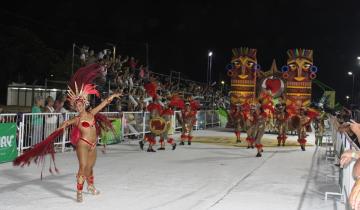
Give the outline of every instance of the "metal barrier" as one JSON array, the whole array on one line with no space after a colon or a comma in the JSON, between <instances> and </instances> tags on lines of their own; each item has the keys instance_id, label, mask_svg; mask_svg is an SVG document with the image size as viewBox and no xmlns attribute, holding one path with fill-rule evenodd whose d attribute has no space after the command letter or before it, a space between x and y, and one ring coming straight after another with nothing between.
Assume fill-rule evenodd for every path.
<instances>
[{"instance_id":1,"label":"metal barrier","mask_svg":"<svg viewBox=\"0 0 360 210\"><path fill-rule=\"evenodd\" d=\"M0 114L0 123L9 123L18 122L18 115L16 114Z\"/></svg>"},{"instance_id":2,"label":"metal barrier","mask_svg":"<svg viewBox=\"0 0 360 210\"><path fill-rule=\"evenodd\" d=\"M349 150L354 150L359 151L360 149L348 135L347 133L343 132L342 133L338 132L338 126L336 122L336 118L332 117L330 120L331 124L331 133L330 135L332 139L333 145L333 150L330 152L326 152L327 154L334 155L334 159L340 159L340 158L344 151ZM341 196L341 200L348 206L348 196L351 191L353 185L354 185L355 181L353 177L353 167L356 161L352 160L349 165L345 166L344 168L340 169L339 176L339 184L340 192L325 192L325 199L326 201L329 195L336 195Z\"/></svg>"},{"instance_id":3,"label":"metal barrier","mask_svg":"<svg viewBox=\"0 0 360 210\"><path fill-rule=\"evenodd\" d=\"M18 135L17 142L19 154L37 144L53 132L65 121L75 117L77 113L72 112L70 113L34 113L12 114L0 114L0 123L14 122L18 124ZM150 132L149 126L150 114L149 112L100 112L110 118L121 118L121 134L122 139L135 137L137 139L144 136L145 134ZM217 110L207 110L205 111L198 111L197 116L197 121L194 127L196 130L203 129L217 125L221 125ZM69 126L62 135L55 140L55 147L63 152L70 143L70 131L73 126ZM178 118L180 117L181 113L180 111L175 111L172 120L172 128L174 132L180 132L182 128Z\"/></svg>"}]
</instances>

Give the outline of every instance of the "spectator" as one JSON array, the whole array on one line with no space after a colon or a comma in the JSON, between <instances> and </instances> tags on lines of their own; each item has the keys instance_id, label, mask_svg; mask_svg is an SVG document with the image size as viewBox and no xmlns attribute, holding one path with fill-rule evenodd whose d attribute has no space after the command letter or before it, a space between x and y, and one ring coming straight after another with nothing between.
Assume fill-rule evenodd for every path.
<instances>
[{"instance_id":1,"label":"spectator","mask_svg":"<svg viewBox=\"0 0 360 210\"><path fill-rule=\"evenodd\" d=\"M41 110L44 105L44 99L40 96L36 96L34 102L34 104L32 108L32 112L33 114L31 115L32 121L31 119L32 124L31 139L30 145L27 146L30 146L35 145L35 144L40 142L42 140L43 136L42 137L43 131L43 117L42 115L38 115L38 113L42 113L42 110Z\"/></svg>"},{"instance_id":2,"label":"spectator","mask_svg":"<svg viewBox=\"0 0 360 210\"><path fill-rule=\"evenodd\" d=\"M45 130L45 136L49 136L57 127L57 117L55 113L54 104L54 99L50 96L48 96L46 100L46 103L45 112L50 114L46 115L45 116L45 127L44 132Z\"/></svg>"},{"instance_id":3,"label":"spectator","mask_svg":"<svg viewBox=\"0 0 360 210\"><path fill-rule=\"evenodd\" d=\"M359 160L360 155L360 151L347 150L342 154L340 162L341 167L343 167L349 164L354 158L356 162L353 169L353 175L356 180L356 181L353 187L349 196L349 201L352 208L356 210L360 210L360 158ZM359 140L360 136L360 124L355 122L351 122L350 124L350 128L355 135L356 135Z\"/></svg>"},{"instance_id":4,"label":"spectator","mask_svg":"<svg viewBox=\"0 0 360 210\"><path fill-rule=\"evenodd\" d=\"M5 122L5 118L2 116L1 115L3 113L3 109L1 106L0 109L0 123L4 123Z\"/></svg>"}]
</instances>

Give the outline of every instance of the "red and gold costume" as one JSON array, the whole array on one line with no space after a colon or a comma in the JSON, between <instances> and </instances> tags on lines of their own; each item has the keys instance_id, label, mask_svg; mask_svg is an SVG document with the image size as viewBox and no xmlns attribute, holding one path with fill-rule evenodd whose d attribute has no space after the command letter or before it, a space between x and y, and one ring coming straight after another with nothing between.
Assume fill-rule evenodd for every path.
<instances>
[{"instance_id":1,"label":"red and gold costume","mask_svg":"<svg viewBox=\"0 0 360 210\"><path fill-rule=\"evenodd\" d=\"M243 104L248 102L252 100L256 97L256 86L257 76L256 72L261 68L257 63L257 59L256 57L257 49L241 48L239 49L232 49L233 55L227 74L231 79L231 92L230 90L231 101L230 102L232 106L234 106L239 103L239 104Z\"/></svg>"},{"instance_id":2,"label":"red and gold costume","mask_svg":"<svg viewBox=\"0 0 360 210\"><path fill-rule=\"evenodd\" d=\"M175 150L176 148L176 144L173 138L169 137L168 135L169 131L171 128L171 123L174 112L170 106L169 105L165 105L164 109L161 114L161 116L164 120L166 124L166 130L161 134L160 135L160 140L159 140L161 147L157 150L165 150L165 142L166 140L168 144L172 145L172 150Z\"/></svg>"},{"instance_id":3,"label":"red and gold costume","mask_svg":"<svg viewBox=\"0 0 360 210\"><path fill-rule=\"evenodd\" d=\"M306 130L305 126L313 119L317 112L309 111L300 112L300 110L305 109L310 105L312 89L312 80L316 78L317 67L313 65L313 51L306 49L292 49L287 51L288 56L287 65L282 67L282 77L286 82L286 102L289 115L289 129L296 130L298 131L298 141L303 151L305 150L306 138ZM308 114L310 116L305 116Z\"/></svg>"},{"instance_id":4,"label":"red and gold costume","mask_svg":"<svg viewBox=\"0 0 360 210\"><path fill-rule=\"evenodd\" d=\"M181 116L182 132L181 136L180 145L184 145L184 141L187 141L189 146L190 144L191 146L191 141L193 137L192 134L193 127L196 123L196 117L199 106L198 102L193 100L190 100L190 102L186 102L185 105L185 106L181 111Z\"/></svg>"},{"instance_id":5,"label":"red and gold costume","mask_svg":"<svg viewBox=\"0 0 360 210\"><path fill-rule=\"evenodd\" d=\"M76 148L79 164L79 170L77 176L77 202L83 202L82 192L84 183L86 180L88 184L88 191L95 195L99 194L99 192L94 186L94 181L93 168L96 158L96 152L97 138L101 131L101 130L109 128L113 129L110 121L105 116L100 114L99 111L112 101L113 97L119 97L121 94L115 94L106 99L101 103L90 111L86 111L85 107L89 104L88 99L88 95L93 94L99 97L99 94L92 83L96 78L101 76L103 71L103 66L96 64L91 64L78 70L71 79L70 82L68 92L68 99L71 104L80 114L72 119L66 121L54 132L44 140L34 146L34 148L26 152L14 160L14 165L18 165L23 166L30 163L33 159L36 162L40 161L44 163L44 159L45 155L50 154L55 167L55 171L57 171L54 160L54 141L64 132L65 128L71 125L73 126L71 133L71 142ZM50 172L52 171L50 164Z\"/></svg>"},{"instance_id":6,"label":"red and gold costume","mask_svg":"<svg viewBox=\"0 0 360 210\"><path fill-rule=\"evenodd\" d=\"M163 110L162 106L156 101L158 99L155 99L155 102L151 103L147 106L147 111L150 112L150 118L149 125L151 133L145 135L145 142L146 140L149 144L149 148L148 146L147 152L155 152L155 150L151 147L156 144L156 136L160 134L156 132L164 129L165 124L160 116Z\"/></svg>"},{"instance_id":7,"label":"red and gold costume","mask_svg":"<svg viewBox=\"0 0 360 210\"><path fill-rule=\"evenodd\" d=\"M230 114L231 119L234 125L236 140L237 143L241 143L241 138L240 138L242 127L243 129L244 121L244 114L241 108L241 105L239 104L237 104L236 107L232 108Z\"/></svg>"},{"instance_id":8,"label":"red and gold costume","mask_svg":"<svg viewBox=\"0 0 360 210\"><path fill-rule=\"evenodd\" d=\"M245 123L246 132L247 134L246 140L248 145L247 148L254 148L254 144L256 139L255 136L256 138L256 107L253 105L250 106L250 105L246 103L243 107Z\"/></svg>"},{"instance_id":9,"label":"red and gold costume","mask_svg":"<svg viewBox=\"0 0 360 210\"><path fill-rule=\"evenodd\" d=\"M260 157L262 156L261 154L263 151L263 146L261 142L263 136L265 132L267 117L267 115L265 111L261 105L258 109L257 107L254 114L255 122L255 146L257 149L257 153L256 157Z\"/></svg>"},{"instance_id":10,"label":"red and gold costume","mask_svg":"<svg viewBox=\"0 0 360 210\"><path fill-rule=\"evenodd\" d=\"M275 110L276 126L278 131L278 135L277 138L278 142L278 146L283 145L281 146L285 146L285 144L287 137L286 135L287 131L287 124L288 116L289 116L286 110L286 104L282 102L281 102L277 104L276 103Z\"/></svg>"}]
</instances>

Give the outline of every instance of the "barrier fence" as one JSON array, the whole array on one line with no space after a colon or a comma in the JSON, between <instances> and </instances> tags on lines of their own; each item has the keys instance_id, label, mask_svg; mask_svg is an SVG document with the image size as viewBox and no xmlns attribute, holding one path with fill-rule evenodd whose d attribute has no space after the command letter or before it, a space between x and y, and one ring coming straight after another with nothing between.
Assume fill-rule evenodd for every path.
<instances>
[{"instance_id":1,"label":"barrier fence","mask_svg":"<svg viewBox=\"0 0 360 210\"><path fill-rule=\"evenodd\" d=\"M78 113L25 113L21 114L0 114L0 123L17 123L17 147L19 154L35 145L52 133L65 121L75 117ZM135 138L134 139L142 138L145 134L150 132L149 126L150 112L101 112L111 119L121 119L121 135L120 140ZM211 110L201 111L203 110L197 112L197 121L194 127L195 130L204 129L215 126L220 124L218 113L216 110ZM62 135L55 140L55 148L64 152L67 147L71 149L70 142L70 131L73 126L69 126ZM178 119L181 115L180 111L176 111L172 117L172 126L171 133L180 132L182 127Z\"/></svg>"},{"instance_id":2,"label":"barrier fence","mask_svg":"<svg viewBox=\"0 0 360 210\"><path fill-rule=\"evenodd\" d=\"M331 133L328 135L329 139L328 143L330 142L332 143L331 148L326 150L327 157L333 158L334 160L339 161L341 156L345 150L349 150L360 151L359 147L355 144L354 140L345 132L338 132L338 126L337 121L335 117L330 118L331 129ZM326 201L329 195L336 195L341 196L341 201L343 201L349 209L348 197L355 182L353 175L353 167L356 161L353 159L350 164L341 169L340 168L338 179L339 177L339 184L340 192L325 192L325 199Z\"/></svg>"}]
</instances>

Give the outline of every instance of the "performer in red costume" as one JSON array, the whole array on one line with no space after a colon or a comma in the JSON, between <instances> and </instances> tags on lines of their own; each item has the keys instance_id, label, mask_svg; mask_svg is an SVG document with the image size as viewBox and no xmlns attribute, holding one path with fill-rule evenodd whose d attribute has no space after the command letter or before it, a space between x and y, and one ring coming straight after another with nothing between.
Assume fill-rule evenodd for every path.
<instances>
[{"instance_id":1,"label":"performer in red costume","mask_svg":"<svg viewBox=\"0 0 360 210\"><path fill-rule=\"evenodd\" d=\"M166 128L164 132L160 134L160 138L159 143L160 141L160 148L157 150L165 150L165 141L171 145L172 145L172 150L175 150L176 148L176 144L173 138L169 137L168 134L171 128L171 123L172 117L174 114L174 112L171 107L172 107L171 101L169 104L165 103L164 105L164 109L161 114L161 116L164 120L166 124Z\"/></svg>"},{"instance_id":2,"label":"performer in red costume","mask_svg":"<svg viewBox=\"0 0 360 210\"><path fill-rule=\"evenodd\" d=\"M265 132L265 128L267 119L267 115L264 108L261 106L257 105L255 111L255 146L257 149L257 153L256 157L260 157L263 155L261 154L263 151L263 146L261 143L262 138Z\"/></svg>"},{"instance_id":3,"label":"performer in red costume","mask_svg":"<svg viewBox=\"0 0 360 210\"><path fill-rule=\"evenodd\" d=\"M94 187L94 174L93 169L96 159L96 147L99 133L101 132L101 129L112 128L110 121L103 115L98 113L115 98L119 98L121 94L117 93L110 96L90 111L86 111L89 104L88 95L93 94L99 97L99 94L92 83L94 79L101 75L102 66L97 64L92 64L90 65L79 69L75 74L70 81L67 99L80 115L66 121L54 132L44 140L38 144L34 146L35 147L14 160L14 165L19 165L23 166L30 163L31 160L44 162L44 156L47 154L51 154L52 160L54 161L54 144L55 139L63 133L66 127L73 125L71 136L71 142L76 148L76 152L79 163L79 169L77 175L77 194L76 199L79 203L83 201L83 197L82 193L84 182L87 181L88 185L88 190L91 194L96 195L100 192ZM54 162L56 172L58 171L56 167Z\"/></svg>"},{"instance_id":4,"label":"performer in red costume","mask_svg":"<svg viewBox=\"0 0 360 210\"><path fill-rule=\"evenodd\" d=\"M279 103L276 104L275 109L276 126L278 131L278 137L277 135L278 145L276 146L281 146L279 145L285 146L285 144L287 137L286 135L287 131L287 123L289 115L287 112L285 102L284 102L282 97L279 97Z\"/></svg>"},{"instance_id":5,"label":"performer in red costume","mask_svg":"<svg viewBox=\"0 0 360 210\"><path fill-rule=\"evenodd\" d=\"M181 114L181 118L182 118L181 122L182 124L182 128L181 141L179 145L184 145L184 141L188 140L188 145L191 145L191 141L193 137L192 134L193 126L195 125L196 121L196 116L199 105L197 101L191 100L191 97L189 101L185 103L185 106L183 110L182 108Z\"/></svg>"},{"instance_id":6,"label":"performer in red costume","mask_svg":"<svg viewBox=\"0 0 360 210\"><path fill-rule=\"evenodd\" d=\"M232 109L231 114L230 112L230 117L231 117L234 124L235 133L236 137L236 143L241 143L241 138L240 138L242 127L243 127L244 119L243 110L242 112L241 106L240 104L236 104L236 107Z\"/></svg>"}]
</instances>

